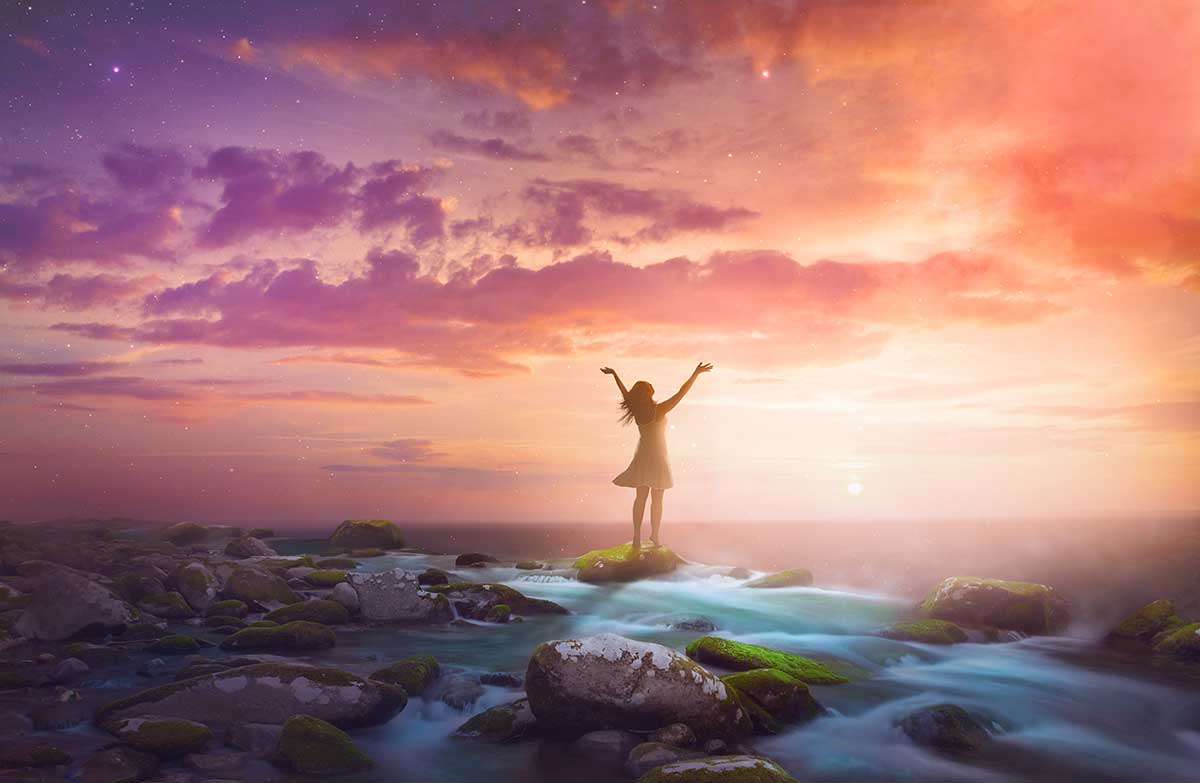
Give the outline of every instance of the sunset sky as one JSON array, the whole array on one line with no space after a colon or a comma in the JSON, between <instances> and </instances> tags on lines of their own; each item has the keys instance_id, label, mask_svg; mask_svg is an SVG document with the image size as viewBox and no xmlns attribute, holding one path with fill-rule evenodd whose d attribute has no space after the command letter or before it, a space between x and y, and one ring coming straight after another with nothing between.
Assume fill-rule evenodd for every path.
<instances>
[{"instance_id":1,"label":"sunset sky","mask_svg":"<svg viewBox=\"0 0 1200 783\"><path fill-rule=\"evenodd\" d=\"M716 364L669 419L676 487L667 496L668 521L1090 516L1188 513L1200 508L1200 10L1194 0L1091 1L643 0L413 2L346 3L16 3L0 12L0 519L116 515L163 519L321 522L369 514L398 520L603 521L626 519L631 493L609 482L629 461L637 430L618 426L617 394L604 364L669 396L701 359Z\"/></svg>"}]
</instances>

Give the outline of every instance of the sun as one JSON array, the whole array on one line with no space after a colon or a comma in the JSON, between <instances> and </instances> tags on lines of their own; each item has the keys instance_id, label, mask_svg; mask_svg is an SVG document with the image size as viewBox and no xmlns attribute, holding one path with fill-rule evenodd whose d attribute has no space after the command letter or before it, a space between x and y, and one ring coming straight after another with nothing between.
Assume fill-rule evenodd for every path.
<instances>
[{"instance_id":1,"label":"sun","mask_svg":"<svg viewBox=\"0 0 1200 783\"><path fill-rule=\"evenodd\" d=\"M846 489L847 493L852 496L857 496L861 495L865 488L861 482L857 480L853 480L847 484Z\"/></svg>"}]
</instances>

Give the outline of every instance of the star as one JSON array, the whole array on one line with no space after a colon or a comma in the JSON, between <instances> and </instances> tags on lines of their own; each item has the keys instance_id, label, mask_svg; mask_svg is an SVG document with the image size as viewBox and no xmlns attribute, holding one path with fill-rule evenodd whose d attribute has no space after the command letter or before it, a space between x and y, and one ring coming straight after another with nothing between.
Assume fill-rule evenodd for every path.
<instances>
[{"instance_id":1,"label":"star","mask_svg":"<svg viewBox=\"0 0 1200 783\"><path fill-rule=\"evenodd\" d=\"M111 70L115 74L120 73L120 66L113 66Z\"/></svg>"}]
</instances>

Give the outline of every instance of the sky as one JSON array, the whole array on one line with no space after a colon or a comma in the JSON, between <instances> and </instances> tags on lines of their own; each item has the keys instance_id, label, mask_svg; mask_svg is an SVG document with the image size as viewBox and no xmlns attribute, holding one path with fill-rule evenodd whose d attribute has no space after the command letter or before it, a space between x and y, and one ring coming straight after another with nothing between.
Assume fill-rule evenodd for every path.
<instances>
[{"instance_id":1,"label":"sky","mask_svg":"<svg viewBox=\"0 0 1200 783\"><path fill-rule=\"evenodd\" d=\"M674 480L665 518L701 522L1188 515L1200 506L1200 5L1192 1L876 0L642 0L284 3L9 3L0 12L0 518L27 520L74 516L314 523L368 515L404 521L590 522L626 519L631 493L610 483L631 458L637 429L618 426L618 393L602 365L671 395L699 360L715 364L668 419Z\"/></svg>"}]
</instances>

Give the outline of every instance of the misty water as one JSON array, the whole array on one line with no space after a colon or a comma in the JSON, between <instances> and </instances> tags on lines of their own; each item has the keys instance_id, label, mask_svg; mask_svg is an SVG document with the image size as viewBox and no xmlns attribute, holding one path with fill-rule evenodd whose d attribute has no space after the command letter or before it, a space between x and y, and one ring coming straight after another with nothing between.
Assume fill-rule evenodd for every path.
<instances>
[{"instance_id":1,"label":"misty water","mask_svg":"<svg viewBox=\"0 0 1200 783\"><path fill-rule=\"evenodd\" d=\"M568 607L569 616L533 617L512 625L473 624L397 630L379 629L339 634L339 646L320 658L363 674L404 655L432 654L442 663L444 673L523 672L533 649L542 641L610 632L679 649L700 633L672 631L669 624L698 614L714 622L720 635L818 658L852 678L848 684L811 689L830 714L772 737L755 737L751 745L804 781L1196 781L1200 760L1200 693L1194 681L1177 679L1099 646L1087 634L941 646L890 641L871 634L909 611L912 600L858 589L798 588L756 591L727 576L729 565L692 565L666 577L623 585L589 585L574 580L569 569L530 572L508 567L464 570L472 581L495 581ZM485 686L482 695L463 711L439 701L437 690L415 700L389 723L354 734L379 767L365 779L384 781L457 781L471 779L539 781L618 781L623 774L572 755L562 742L534 740L507 745L481 745L452 738L452 731L474 713L522 697L521 689ZM897 718L919 707L950 701L989 718L996 738L991 747L965 764L918 749L893 725ZM403 554L366 560L363 569L438 567L454 571L453 556ZM304 543L294 542L288 550L303 551Z\"/></svg>"}]
</instances>

